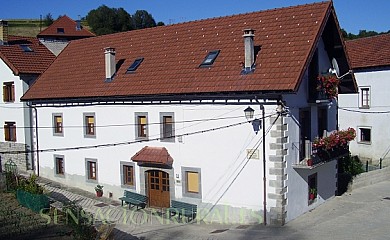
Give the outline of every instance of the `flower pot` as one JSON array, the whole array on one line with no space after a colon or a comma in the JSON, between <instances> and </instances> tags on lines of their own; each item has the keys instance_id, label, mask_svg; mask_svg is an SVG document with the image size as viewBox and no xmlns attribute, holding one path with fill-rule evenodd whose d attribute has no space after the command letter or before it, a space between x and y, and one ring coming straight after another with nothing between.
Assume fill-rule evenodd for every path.
<instances>
[{"instance_id":1,"label":"flower pot","mask_svg":"<svg viewBox=\"0 0 390 240\"><path fill-rule=\"evenodd\" d=\"M96 191L96 196L98 197L102 197L103 195L103 191Z\"/></svg>"},{"instance_id":2,"label":"flower pot","mask_svg":"<svg viewBox=\"0 0 390 240\"><path fill-rule=\"evenodd\" d=\"M311 193L309 195L309 200L314 200L315 198L315 194Z\"/></svg>"},{"instance_id":3,"label":"flower pot","mask_svg":"<svg viewBox=\"0 0 390 240\"><path fill-rule=\"evenodd\" d=\"M308 159L307 162L307 166L312 166L313 164L313 159Z\"/></svg>"}]
</instances>

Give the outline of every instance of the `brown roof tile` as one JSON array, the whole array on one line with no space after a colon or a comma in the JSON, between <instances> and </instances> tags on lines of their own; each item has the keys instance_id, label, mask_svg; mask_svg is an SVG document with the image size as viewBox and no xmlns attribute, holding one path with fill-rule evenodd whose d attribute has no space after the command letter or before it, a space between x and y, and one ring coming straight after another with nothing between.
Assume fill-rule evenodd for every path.
<instances>
[{"instance_id":1,"label":"brown roof tile","mask_svg":"<svg viewBox=\"0 0 390 240\"><path fill-rule=\"evenodd\" d=\"M77 38L92 37L96 35L92 33L86 29L81 26L81 29L79 30L76 29L77 23L66 15L61 17L55 21L47 28L40 32L37 36L38 38L53 37L66 37ZM65 31L62 33L58 33L58 28L61 28Z\"/></svg>"},{"instance_id":2,"label":"brown roof tile","mask_svg":"<svg viewBox=\"0 0 390 240\"><path fill-rule=\"evenodd\" d=\"M162 147L149 147L147 146L143 148L138 152L130 159L134 161L135 162L148 163L152 164L156 164L171 165L173 162L173 160L166 148Z\"/></svg>"},{"instance_id":3,"label":"brown roof tile","mask_svg":"<svg viewBox=\"0 0 390 240\"><path fill-rule=\"evenodd\" d=\"M321 30L332 7L332 2L325 2L210 19L101 36L71 42L51 66L27 92L23 99L47 99L93 97L133 96L148 95L218 93L259 91L292 91L296 90ZM255 29L254 45L262 47L256 59L257 68L252 74L242 75L240 63L244 61L243 29ZM112 83L105 83L105 73L104 50L107 46L116 48L116 60L125 59ZM220 49L220 53L212 67L203 69L198 67L209 51ZM134 74L126 74L126 70L137 57L144 57L144 60Z\"/></svg>"},{"instance_id":4,"label":"brown roof tile","mask_svg":"<svg viewBox=\"0 0 390 240\"><path fill-rule=\"evenodd\" d=\"M13 36L9 36L8 43L7 45L0 45L0 57L12 70L15 75L24 74L40 74L44 72L54 60L55 56L42 44L36 38L30 37ZM21 45L27 46L33 51L29 52L26 52L22 49Z\"/></svg>"},{"instance_id":5,"label":"brown roof tile","mask_svg":"<svg viewBox=\"0 0 390 240\"><path fill-rule=\"evenodd\" d=\"M355 40L346 41L347 50L351 63L353 69L362 68L376 67L385 66L390 66L390 34L385 34L377 36L357 39Z\"/></svg>"}]
</instances>

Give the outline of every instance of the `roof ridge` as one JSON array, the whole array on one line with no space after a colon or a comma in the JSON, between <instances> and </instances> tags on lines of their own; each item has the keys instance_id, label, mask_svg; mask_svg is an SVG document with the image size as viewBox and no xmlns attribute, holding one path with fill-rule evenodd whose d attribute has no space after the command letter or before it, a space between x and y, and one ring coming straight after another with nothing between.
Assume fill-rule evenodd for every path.
<instances>
[{"instance_id":1,"label":"roof ridge","mask_svg":"<svg viewBox=\"0 0 390 240\"><path fill-rule=\"evenodd\" d=\"M390 32L388 33L380 33L377 35L365 37L358 38L356 39L346 40L346 42L350 42L369 39L380 37L386 37L384 36L389 35L390 37Z\"/></svg>"},{"instance_id":2,"label":"roof ridge","mask_svg":"<svg viewBox=\"0 0 390 240\"><path fill-rule=\"evenodd\" d=\"M267 12L284 10L287 9L292 9L301 7L306 6L314 5L318 5L326 3L331 3L331 0L327 0L327 1L316 2L303 4L292 6L278 7L270 9L266 9L255 11L241 13L235 14L227 15L212 17L201 19L192 20L184 22L176 23L163 26L155 26L158 27L163 27L174 26L192 23L195 22L199 22L211 20L217 20L221 18L225 18L238 16L251 14ZM138 29L136 30L132 30L130 31L144 30L142 29Z\"/></svg>"}]
</instances>

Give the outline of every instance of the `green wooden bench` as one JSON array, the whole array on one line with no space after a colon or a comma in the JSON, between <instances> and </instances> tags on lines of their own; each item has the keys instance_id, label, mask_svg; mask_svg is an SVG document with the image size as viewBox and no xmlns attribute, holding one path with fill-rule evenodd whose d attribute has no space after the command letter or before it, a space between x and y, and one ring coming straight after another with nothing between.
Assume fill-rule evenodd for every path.
<instances>
[{"instance_id":1,"label":"green wooden bench","mask_svg":"<svg viewBox=\"0 0 390 240\"><path fill-rule=\"evenodd\" d=\"M131 208L132 204L133 206L137 206L137 211L139 207L144 208L146 207L147 201L147 196L133 192L125 190L124 191L124 196L119 198L122 202L122 207L124 202L127 204L129 204L129 208Z\"/></svg>"},{"instance_id":2,"label":"green wooden bench","mask_svg":"<svg viewBox=\"0 0 390 240\"><path fill-rule=\"evenodd\" d=\"M171 202L171 206L172 207L168 208L169 214L170 219L173 213L173 215L176 215L177 214L180 219L181 217L182 216L186 216L188 221L192 220L191 221L196 217L197 209L197 205L183 202L174 200L172 200Z\"/></svg>"}]
</instances>

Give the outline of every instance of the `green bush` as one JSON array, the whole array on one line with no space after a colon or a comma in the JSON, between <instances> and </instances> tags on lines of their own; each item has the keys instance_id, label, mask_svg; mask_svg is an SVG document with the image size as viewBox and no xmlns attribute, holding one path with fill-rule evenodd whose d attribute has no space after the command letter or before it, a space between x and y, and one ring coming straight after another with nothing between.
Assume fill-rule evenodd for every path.
<instances>
[{"instance_id":1,"label":"green bush","mask_svg":"<svg viewBox=\"0 0 390 240\"><path fill-rule=\"evenodd\" d=\"M359 159L358 156L351 156L349 153L349 156L344 157L340 159L339 164L339 172L348 174L352 176L353 177L364 172L363 167L363 165Z\"/></svg>"},{"instance_id":2,"label":"green bush","mask_svg":"<svg viewBox=\"0 0 390 240\"><path fill-rule=\"evenodd\" d=\"M37 176L34 174L27 178L20 177L19 182L17 189L34 194L43 194L43 187L40 186L37 182Z\"/></svg>"},{"instance_id":3,"label":"green bush","mask_svg":"<svg viewBox=\"0 0 390 240\"><path fill-rule=\"evenodd\" d=\"M74 239L86 240L95 239L97 234L96 230L93 225L93 216L90 214L84 211L82 207L73 202L68 202L63 208L62 210L65 214L66 224L72 228L73 230L73 235Z\"/></svg>"}]
</instances>

